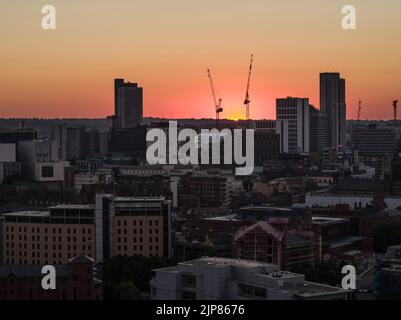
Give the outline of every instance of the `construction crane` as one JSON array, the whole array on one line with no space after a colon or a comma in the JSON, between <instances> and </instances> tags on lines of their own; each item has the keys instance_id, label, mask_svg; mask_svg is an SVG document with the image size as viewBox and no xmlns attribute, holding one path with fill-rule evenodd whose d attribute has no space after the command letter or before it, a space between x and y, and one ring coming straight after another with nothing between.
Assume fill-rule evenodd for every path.
<instances>
[{"instance_id":1,"label":"construction crane","mask_svg":"<svg viewBox=\"0 0 401 320\"><path fill-rule=\"evenodd\" d=\"M246 108L246 118L248 127L249 127L250 115L250 95L249 97L250 82L252 73L253 61L254 57L252 53L250 64L248 77L246 94L244 102L244 104Z\"/></svg>"},{"instance_id":2,"label":"construction crane","mask_svg":"<svg viewBox=\"0 0 401 320\"><path fill-rule=\"evenodd\" d=\"M359 100L358 105L357 122L355 131L354 136L355 134L354 156L354 173L358 173L359 171L359 147L358 143L360 131L359 132L360 121L362 109L362 102L363 101Z\"/></svg>"},{"instance_id":3,"label":"construction crane","mask_svg":"<svg viewBox=\"0 0 401 320\"><path fill-rule=\"evenodd\" d=\"M393 102L394 114L394 121L397 121L398 120L397 113L398 104L398 100L394 100Z\"/></svg>"},{"instance_id":4,"label":"construction crane","mask_svg":"<svg viewBox=\"0 0 401 320\"><path fill-rule=\"evenodd\" d=\"M357 117L358 125L360 120L362 108L362 101L359 101L358 106L358 115Z\"/></svg>"},{"instance_id":5,"label":"construction crane","mask_svg":"<svg viewBox=\"0 0 401 320\"><path fill-rule=\"evenodd\" d=\"M217 95L216 96L216 91L214 85L213 80L210 69L207 70L208 74L208 78L209 78L213 97L216 115L216 126L218 130L220 126L220 113L224 112L223 111L222 104L222 100L217 91Z\"/></svg>"}]
</instances>

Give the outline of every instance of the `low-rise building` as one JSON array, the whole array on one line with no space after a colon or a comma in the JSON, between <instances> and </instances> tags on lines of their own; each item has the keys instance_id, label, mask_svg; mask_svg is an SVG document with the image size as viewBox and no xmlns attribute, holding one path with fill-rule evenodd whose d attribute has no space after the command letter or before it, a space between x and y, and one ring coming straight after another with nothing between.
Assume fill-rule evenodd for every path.
<instances>
[{"instance_id":1,"label":"low-rise building","mask_svg":"<svg viewBox=\"0 0 401 320\"><path fill-rule=\"evenodd\" d=\"M154 270L155 275L151 282L151 296L153 300L345 300L349 298L349 292L340 288L306 281L304 275L279 270L276 265L244 260L220 258L201 258L201 259L180 263L176 266Z\"/></svg>"},{"instance_id":2,"label":"low-rise building","mask_svg":"<svg viewBox=\"0 0 401 320\"><path fill-rule=\"evenodd\" d=\"M93 258L95 257L95 210L93 205L62 205L54 207L48 208L48 211L26 212L18 212L3 214L2 232L3 246L3 263L9 265L19 264L24 265L65 264L71 259L79 255L86 255Z\"/></svg>"},{"instance_id":3,"label":"low-rise building","mask_svg":"<svg viewBox=\"0 0 401 320\"><path fill-rule=\"evenodd\" d=\"M43 290L41 283L44 276L41 272L43 266L37 265L8 265L0 266L0 300L95 300L99 300L103 299L103 292L101 280L96 279L94 260L86 256L79 256L72 259L65 264L59 265L55 265L56 273L56 290Z\"/></svg>"}]
</instances>

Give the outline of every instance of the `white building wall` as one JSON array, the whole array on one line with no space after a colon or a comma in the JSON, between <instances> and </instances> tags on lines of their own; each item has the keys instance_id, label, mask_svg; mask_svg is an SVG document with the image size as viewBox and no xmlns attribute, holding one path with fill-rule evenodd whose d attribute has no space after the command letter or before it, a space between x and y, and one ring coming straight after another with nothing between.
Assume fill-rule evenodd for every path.
<instances>
[{"instance_id":1,"label":"white building wall","mask_svg":"<svg viewBox=\"0 0 401 320\"><path fill-rule=\"evenodd\" d=\"M364 208L368 205L372 204L374 196L373 195L359 196L333 195L315 195L307 194L305 198L305 203L308 207L317 206L322 207L326 207L338 205L349 205L351 209L357 208L360 204ZM385 197L385 202L387 206L387 210L393 210L401 206L401 197Z\"/></svg>"},{"instance_id":2,"label":"white building wall","mask_svg":"<svg viewBox=\"0 0 401 320\"><path fill-rule=\"evenodd\" d=\"M3 162L16 162L16 148L15 144L0 144L0 163Z\"/></svg>"}]
</instances>

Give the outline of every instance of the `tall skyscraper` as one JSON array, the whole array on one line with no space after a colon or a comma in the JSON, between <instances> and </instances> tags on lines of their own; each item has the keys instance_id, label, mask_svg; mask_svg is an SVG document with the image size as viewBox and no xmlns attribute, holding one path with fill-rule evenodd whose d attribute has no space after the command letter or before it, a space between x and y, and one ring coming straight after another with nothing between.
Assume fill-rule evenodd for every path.
<instances>
[{"instance_id":1,"label":"tall skyscraper","mask_svg":"<svg viewBox=\"0 0 401 320\"><path fill-rule=\"evenodd\" d=\"M298 98L288 97L286 98L276 100L276 113L277 118L276 131L280 136L280 151L284 153L310 153L310 114L309 116L310 107L308 98Z\"/></svg>"},{"instance_id":2,"label":"tall skyscraper","mask_svg":"<svg viewBox=\"0 0 401 320\"><path fill-rule=\"evenodd\" d=\"M317 109L314 106L310 106L310 152L318 152L323 151L328 148L328 122L327 115L322 113Z\"/></svg>"},{"instance_id":3,"label":"tall skyscraper","mask_svg":"<svg viewBox=\"0 0 401 320\"><path fill-rule=\"evenodd\" d=\"M327 115L328 123L328 147L332 149L339 150L345 148L346 144L346 94L345 79L341 78L339 73L320 73L320 110L322 113Z\"/></svg>"},{"instance_id":4,"label":"tall skyscraper","mask_svg":"<svg viewBox=\"0 0 401 320\"><path fill-rule=\"evenodd\" d=\"M129 83L124 82L124 79L115 79L115 121L114 126L117 128L132 128L137 126L141 124L143 116L143 89L135 83Z\"/></svg>"}]
</instances>

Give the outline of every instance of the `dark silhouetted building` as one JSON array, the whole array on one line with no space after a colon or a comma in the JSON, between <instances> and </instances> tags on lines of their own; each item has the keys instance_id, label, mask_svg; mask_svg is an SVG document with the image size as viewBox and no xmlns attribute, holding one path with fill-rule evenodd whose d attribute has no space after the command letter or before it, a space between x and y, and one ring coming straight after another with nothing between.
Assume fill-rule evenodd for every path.
<instances>
[{"instance_id":1,"label":"dark silhouetted building","mask_svg":"<svg viewBox=\"0 0 401 320\"><path fill-rule=\"evenodd\" d=\"M345 148L346 144L346 80L340 77L340 73L320 73L320 111L327 116L328 122L328 147L332 149L339 150Z\"/></svg>"},{"instance_id":2,"label":"dark silhouetted building","mask_svg":"<svg viewBox=\"0 0 401 320\"><path fill-rule=\"evenodd\" d=\"M137 126L142 123L143 113L143 89L135 83L129 83L124 82L124 79L115 79L115 122L114 124L115 128L132 128Z\"/></svg>"}]
</instances>

